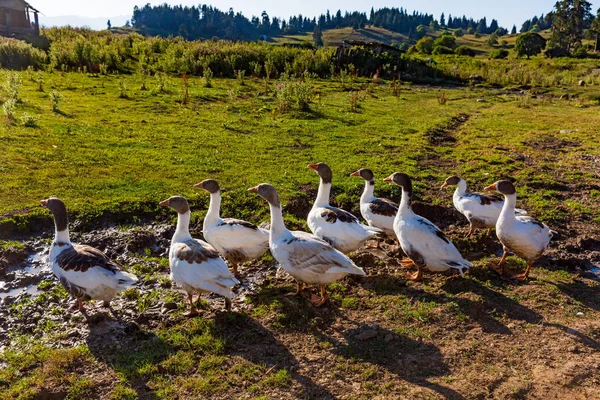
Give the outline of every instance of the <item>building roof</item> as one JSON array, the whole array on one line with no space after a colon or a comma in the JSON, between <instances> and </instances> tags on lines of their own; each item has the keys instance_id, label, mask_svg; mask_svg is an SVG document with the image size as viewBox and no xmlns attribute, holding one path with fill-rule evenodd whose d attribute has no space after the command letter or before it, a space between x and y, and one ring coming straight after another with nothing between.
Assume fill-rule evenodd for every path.
<instances>
[{"instance_id":1,"label":"building roof","mask_svg":"<svg viewBox=\"0 0 600 400\"><path fill-rule=\"evenodd\" d=\"M0 0L0 8L22 11L23 11L28 8L29 9L35 12L40 12L32 6L27 2L23 0Z\"/></svg>"}]
</instances>

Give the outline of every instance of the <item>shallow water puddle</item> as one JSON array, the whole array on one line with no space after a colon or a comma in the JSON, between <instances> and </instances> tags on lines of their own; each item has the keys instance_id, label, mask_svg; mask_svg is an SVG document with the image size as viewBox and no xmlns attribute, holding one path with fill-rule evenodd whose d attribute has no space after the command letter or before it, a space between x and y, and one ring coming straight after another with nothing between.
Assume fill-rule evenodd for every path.
<instances>
[{"instance_id":1,"label":"shallow water puddle","mask_svg":"<svg viewBox=\"0 0 600 400\"><path fill-rule=\"evenodd\" d=\"M9 281L0 280L0 302L4 302L6 298L16 298L24 295L37 296L40 292L38 285L42 280L51 278L51 269L48 262L48 248L33 254L28 257L25 262L17 266L7 268L7 274L13 275Z\"/></svg>"},{"instance_id":2,"label":"shallow water puddle","mask_svg":"<svg viewBox=\"0 0 600 400\"><path fill-rule=\"evenodd\" d=\"M593 276L594 279L600 281L600 266L594 265L595 264L590 264L588 267L589 270Z\"/></svg>"}]
</instances>

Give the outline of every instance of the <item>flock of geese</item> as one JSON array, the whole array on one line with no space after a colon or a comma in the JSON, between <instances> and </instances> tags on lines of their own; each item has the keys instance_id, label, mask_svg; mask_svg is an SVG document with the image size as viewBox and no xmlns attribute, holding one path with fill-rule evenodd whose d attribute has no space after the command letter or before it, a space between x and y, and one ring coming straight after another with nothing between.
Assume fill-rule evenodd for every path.
<instances>
[{"instance_id":1,"label":"flock of geese","mask_svg":"<svg viewBox=\"0 0 600 400\"><path fill-rule=\"evenodd\" d=\"M401 187L402 193L400 204L374 196L375 179L370 169L360 169L351 175L364 179L365 187L360 199L360 211L367 224L363 223L353 214L329 204L333 173L325 163L307 165L321 177L316 200L306 220L312 233L288 230L284 223L281 204L277 191L272 185L264 183L248 189L265 199L269 203L271 218L270 229L266 230L246 221L220 217L221 193L219 184L210 178L194 186L210 193L210 205L203 224L204 241L192 237L189 230L191 211L186 198L174 196L159 203L172 209L178 213L177 226L171 242L169 256L171 279L187 293L190 305L190 316L197 315L193 299L195 293L215 293L224 296L227 310L231 308L232 289L237 283L238 264L261 257L268 250L285 271L297 280L297 290L290 295L301 295L304 285L320 285L320 296L313 294L309 300L316 308L327 302L326 286L349 274L366 275L347 255L357 250L370 240L379 248L381 238L396 236L400 247L407 257L401 263L407 267L416 267L417 271L408 279L421 280L425 269L434 272L455 269L462 275L472 266L435 224L412 210L413 183L408 175L398 172L384 179ZM470 222L469 236L478 228L495 229L504 250L500 263L494 267L499 274L508 276L502 265L510 251L527 261L526 273L508 277L517 280L526 280L534 262L543 254L552 237L552 231L544 224L526 215L525 211L516 208L516 189L510 181L501 180L484 189L499 192L504 197L467 192L467 183L456 175L447 179L441 187L456 186L453 198L454 205ZM90 246L74 244L70 241L65 203L56 198L50 198L40 202L53 213L56 231L50 252L52 270L62 284L77 301L79 310L85 312L84 300L102 300L107 307L117 292L135 284L138 277L125 271L102 252ZM231 265L232 273L225 260Z\"/></svg>"}]
</instances>

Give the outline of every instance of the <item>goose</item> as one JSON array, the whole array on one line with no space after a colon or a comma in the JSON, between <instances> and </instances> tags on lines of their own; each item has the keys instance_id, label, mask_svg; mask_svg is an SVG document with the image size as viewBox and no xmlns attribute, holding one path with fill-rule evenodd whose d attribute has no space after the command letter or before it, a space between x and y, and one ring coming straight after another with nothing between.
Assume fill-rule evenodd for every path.
<instances>
[{"instance_id":1,"label":"goose","mask_svg":"<svg viewBox=\"0 0 600 400\"><path fill-rule=\"evenodd\" d=\"M355 176L360 177L365 180L365 186L360 199L360 208L362 216L367 222L369 226L375 227L380 229L387 235L391 237L395 235L393 226L395 217L398 211L398 205L390 200L374 197L374 187L375 183L374 176L371 170L363 168L352 173L351 176ZM379 248L380 241L377 238L377 247Z\"/></svg>"},{"instance_id":2,"label":"goose","mask_svg":"<svg viewBox=\"0 0 600 400\"><path fill-rule=\"evenodd\" d=\"M394 230L398 238L401 248L409 259L401 261L405 267L409 267L415 265L419 270L408 277L412 280L421 280L424 268L437 272L445 271L449 269L457 269L461 275L473 265L464 259L452 242L444 235L438 227L428 220L414 213L412 209L412 182L408 175L397 172L383 180L394 183L402 188L402 195L400 205L394 223Z\"/></svg>"},{"instance_id":3,"label":"goose","mask_svg":"<svg viewBox=\"0 0 600 400\"><path fill-rule=\"evenodd\" d=\"M191 311L186 315L191 316L199 315L194 305L193 298L193 293L215 293L225 297L225 303L227 311L231 310L232 287L239 283L229 270L225 262L219 255L216 249L209 244L201 240L192 238L189 231L190 215L190 208L187 200L179 196L174 196L159 203L162 206L168 206L178 213L177 227L172 239L169 254L169 259L171 271L171 279L187 293Z\"/></svg>"},{"instance_id":4,"label":"goose","mask_svg":"<svg viewBox=\"0 0 600 400\"><path fill-rule=\"evenodd\" d=\"M492 190L497 191L503 195L505 199L504 204L496 225L496 230L497 236L503 246L503 255L498 266L494 267L497 272L504 276L504 270L503 266L509 251L522 258L527 261L527 267L525 273L511 277L517 280L526 280L534 262L540 258L548 246L554 234L547 225L528 216L515 216L515 208L517 199L515 186L510 182L505 180L501 180L485 188L485 190Z\"/></svg>"},{"instance_id":5,"label":"goose","mask_svg":"<svg viewBox=\"0 0 600 400\"><path fill-rule=\"evenodd\" d=\"M344 210L334 207L329 204L329 198L331 189L332 175L331 169L324 163L310 164L307 167L315 170L320 177L320 183L317 196L312 208L308 215L307 223L311 231L317 236L328 242L337 249L347 254L358 249L368 240L383 233L380 229L362 224L354 215Z\"/></svg>"},{"instance_id":6,"label":"goose","mask_svg":"<svg viewBox=\"0 0 600 400\"><path fill-rule=\"evenodd\" d=\"M297 290L289 295L300 295L304 284L320 285L321 297L313 296L310 301L315 307L321 307L328 299L325 285L335 282L349 274L360 275L365 275L364 270L356 265L345 255L327 242L315 235L300 231L289 231L284 224L279 196L275 188L269 184L261 184L248 190L261 196L270 204L271 222L269 245L272 254L286 272L297 280Z\"/></svg>"},{"instance_id":7,"label":"goose","mask_svg":"<svg viewBox=\"0 0 600 400\"><path fill-rule=\"evenodd\" d=\"M63 201L54 197L41 201L41 205L49 210L53 214L55 225L55 237L51 245L49 257L53 272L63 286L77 301L77 305L80 312L85 313L84 301L91 300L102 300L105 307L110 307L110 301L119 291L124 290L134 285L139 280L136 276L123 270L121 266L116 263L100 250L90 246L71 243L68 225L68 220L66 207Z\"/></svg>"},{"instance_id":8,"label":"goose","mask_svg":"<svg viewBox=\"0 0 600 400\"><path fill-rule=\"evenodd\" d=\"M229 218L221 219L220 214L221 195L219 183L213 179L209 179L193 186L197 188L201 188L210 193L210 205L204 221L202 233L206 241L216 249L232 266L234 276L238 274L238 264L255 259L263 255L269 249L269 231L258 227L252 223L237 219Z\"/></svg>"},{"instance_id":9,"label":"goose","mask_svg":"<svg viewBox=\"0 0 600 400\"><path fill-rule=\"evenodd\" d=\"M457 186L453 195L453 203L456 209L467 218L470 224L470 228L466 237L470 237L476 228L488 228L488 235L491 229L495 227L502 208L504 204L504 200L501 196L467 192L467 184L465 180L457 176L453 176L446 179L441 189L451 186ZM515 209L516 214L524 215L528 213L521 209Z\"/></svg>"}]
</instances>

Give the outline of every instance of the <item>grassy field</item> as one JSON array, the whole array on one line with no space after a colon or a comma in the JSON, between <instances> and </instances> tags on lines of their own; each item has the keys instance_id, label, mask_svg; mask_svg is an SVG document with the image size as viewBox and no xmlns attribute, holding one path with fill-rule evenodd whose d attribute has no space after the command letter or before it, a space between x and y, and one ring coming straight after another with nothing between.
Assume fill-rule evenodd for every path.
<instances>
[{"instance_id":1,"label":"grassy field","mask_svg":"<svg viewBox=\"0 0 600 400\"><path fill-rule=\"evenodd\" d=\"M187 99L183 80L171 77L162 93L154 80L147 81L148 90L142 90L139 76L95 76L43 72L43 90L25 74L14 121L5 120L0 126L0 224L5 240L38 234L39 221L51 231L50 215L39 207L39 200L54 195L63 199L75 219L89 221L88 228L102 228L100 216L128 214L123 223L136 225L134 215L143 213L170 223L174 215L159 209L157 202L177 193L190 198L196 222L203 217L209 198L191 187L205 178L218 178L224 191L223 214L260 222L268 218L267 204L245 192L248 187L268 181L280 189L289 225L301 228L319 180L306 164L325 161L333 168L335 202L356 213L363 183L348 175L362 166L375 171L378 193L399 201L399 191L381 180L394 171L405 171L415 179L417 210L438 223L475 267L465 278L429 274L422 283L407 282L396 253L360 252L354 259L368 270L368 277L331 284L332 302L323 309L313 309L305 300L282 297L294 284L276 272L270 256L241 270L249 287L255 274L264 276L259 285L235 304L232 315L216 311L221 305L211 299L198 319L185 319L183 297L168 287L167 267L159 249L123 257L125 266L143 277L140 287L124 293L114 306L122 321L102 316L86 322L77 312L67 311L66 294L54 281L44 282L44 295L34 299L24 298L10 307L11 318L24 318L0 350L0 397L26 399L58 394L64 398L162 399L375 398L594 398L599 396L600 304L597 283L586 270L594 247L582 244L600 235L599 149L597 145L600 106L595 87L544 88L525 92L479 88L435 88L404 84L394 93L389 82L313 80L310 109L277 112L276 81L265 91L264 80L214 79L212 88L205 88L201 79L190 78ZM521 206L559 232L548 254L534 270L529 283L515 285L501 280L490 267L501 247L493 238L464 239L466 222L452 210L451 193L438 190L446 176L461 174L475 191L501 178L515 179ZM152 310L167 302L177 303L175 313L163 315ZM92 236L75 236L109 251L112 242L97 244ZM63 96L54 111L50 96L54 90ZM512 258L510 268L523 269L522 261ZM25 113L34 117L28 128L21 120ZM82 332L87 334L85 341L70 340ZM19 246L13 242L3 242L3 248Z\"/></svg>"}]
</instances>

